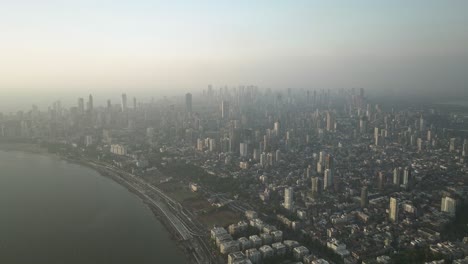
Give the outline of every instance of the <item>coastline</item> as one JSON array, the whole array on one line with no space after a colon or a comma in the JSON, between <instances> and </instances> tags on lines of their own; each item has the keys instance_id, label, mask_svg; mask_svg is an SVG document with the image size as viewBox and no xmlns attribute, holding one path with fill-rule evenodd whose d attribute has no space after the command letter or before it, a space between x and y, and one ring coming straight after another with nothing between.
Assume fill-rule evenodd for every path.
<instances>
[{"instance_id":1,"label":"coastline","mask_svg":"<svg viewBox=\"0 0 468 264\"><path fill-rule=\"evenodd\" d=\"M18 143L0 142L0 150L3 151L17 151L36 154L40 154L54 156L58 156L51 153L49 153L47 149L40 146L40 145L33 143Z\"/></svg>"},{"instance_id":2,"label":"coastline","mask_svg":"<svg viewBox=\"0 0 468 264\"><path fill-rule=\"evenodd\" d=\"M180 249L185 256L186 263L191 263L190 260L189 244L185 241L179 241L176 237L175 230L159 210L146 201L145 197L137 191L135 191L133 187L122 180L103 169L79 160L69 158L61 155L48 152L48 150L34 143L10 143L0 142L0 151L4 151L8 152L13 151L21 152L39 155L43 155L56 158L75 164L89 168L97 172L100 176L105 177L114 181L135 195L150 209L154 216L164 227L167 232L169 232L171 240L175 242L176 246Z\"/></svg>"}]
</instances>

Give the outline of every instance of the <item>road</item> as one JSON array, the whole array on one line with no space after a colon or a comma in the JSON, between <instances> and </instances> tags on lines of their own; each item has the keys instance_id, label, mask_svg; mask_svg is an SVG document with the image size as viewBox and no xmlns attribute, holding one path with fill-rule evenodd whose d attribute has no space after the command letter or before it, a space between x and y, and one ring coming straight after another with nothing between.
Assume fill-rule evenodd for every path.
<instances>
[{"instance_id":1,"label":"road","mask_svg":"<svg viewBox=\"0 0 468 264\"><path fill-rule=\"evenodd\" d=\"M179 203L167 195L160 189L137 176L104 163L92 160L82 160L82 161L98 169L105 171L115 178L125 183L130 188L136 192L153 207L157 209L164 216L174 229L181 240L189 244L192 250L192 254L196 263L218 263L218 259L212 253L212 249L207 243L209 236L208 230L194 219L193 215Z\"/></svg>"}]
</instances>

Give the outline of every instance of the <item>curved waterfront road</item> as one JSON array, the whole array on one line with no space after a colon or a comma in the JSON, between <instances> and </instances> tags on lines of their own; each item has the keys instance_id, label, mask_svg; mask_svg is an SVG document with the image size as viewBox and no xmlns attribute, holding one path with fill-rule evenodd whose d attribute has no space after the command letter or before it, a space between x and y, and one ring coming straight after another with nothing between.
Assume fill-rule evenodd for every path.
<instances>
[{"instance_id":1,"label":"curved waterfront road","mask_svg":"<svg viewBox=\"0 0 468 264\"><path fill-rule=\"evenodd\" d=\"M121 170L110 165L92 160L82 159L81 161L99 170L103 170L111 176L121 181L136 192L146 201L160 212L167 219L178 235L181 240L185 241L190 245L194 259L196 263L217 263L216 257L212 255L210 247L206 243L209 231L196 225L181 204L165 194L162 190L150 184L139 177L130 173Z\"/></svg>"}]
</instances>

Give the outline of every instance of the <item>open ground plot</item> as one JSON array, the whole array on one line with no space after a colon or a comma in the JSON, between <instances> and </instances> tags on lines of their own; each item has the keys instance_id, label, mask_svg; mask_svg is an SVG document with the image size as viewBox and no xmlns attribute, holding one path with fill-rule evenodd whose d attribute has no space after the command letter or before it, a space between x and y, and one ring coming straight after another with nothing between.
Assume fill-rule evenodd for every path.
<instances>
[{"instance_id":1,"label":"open ground plot","mask_svg":"<svg viewBox=\"0 0 468 264\"><path fill-rule=\"evenodd\" d=\"M199 198L199 194L191 191L188 187L183 184L179 182L174 181L170 181L170 182L163 183L157 186L160 188L169 196L179 202L182 203L187 200Z\"/></svg>"},{"instance_id":2,"label":"open ground plot","mask_svg":"<svg viewBox=\"0 0 468 264\"><path fill-rule=\"evenodd\" d=\"M241 214L239 213L234 212L227 208L217 208L205 214L200 214L198 217L200 222L201 222L210 227L214 225L221 226L225 227L231 224L239 222L241 219Z\"/></svg>"}]
</instances>

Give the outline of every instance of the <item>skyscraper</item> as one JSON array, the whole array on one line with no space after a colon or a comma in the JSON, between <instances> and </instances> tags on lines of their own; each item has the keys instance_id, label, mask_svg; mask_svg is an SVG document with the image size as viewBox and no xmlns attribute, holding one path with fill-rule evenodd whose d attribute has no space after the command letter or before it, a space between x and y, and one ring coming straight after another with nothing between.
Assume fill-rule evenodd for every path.
<instances>
[{"instance_id":1,"label":"skyscraper","mask_svg":"<svg viewBox=\"0 0 468 264\"><path fill-rule=\"evenodd\" d=\"M456 211L457 202L454 198L448 197L442 197L441 204L441 211L444 212L445 212L453 216L455 215Z\"/></svg>"},{"instance_id":2,"label":"skyscraper","mask_svg":"<svg viewBox=\"0 0 468 264\"><path fill-rule=\"evenodd\" d=\"M88 106L88 111L91 111L89 112L93 111L94 106L93 103L93 97L90 93L89 97Z\"/></svg>"},{"instance_id":3,"label":"skyscraper","mask_svg":"<svg viewBox=\"0 0 468 264\"><path fill-rule=\"evenodd\" d=\"M319 182L319 177L312 177L311 180L311 185L312 197L317 197L320 189L319 188L320 183Z\"/></svg>"},{"instance_id":4,"label":"skyscraper","mask_svg":"<svg viewBox=\"0 0 468 264\"><path fill-rule=\"evenodd\" d=\"M331 154L327 154L325 160L325 169L328 169L329 171L329 187L333 185L334 179L334 171L335 173L334 166L334 159L332 155Z\"/></svg>"},{"instance_id":5,"label":"skyscraper","mask_svg":"<svg viewBox=\"0 0 468 264\"><path fill-rule=\"evenodd\" d=\"M463 144L462 155L463 157L468 156L468 140L466 139L465 138Z\"/></svg>"},{"instance_id":6,"label":"skyscraper","mask_svg":"<svg viewBox=\"0 0 468 264\"><path fill-rule=\"evenodd\" d=\"M410 186L412 180L411 177L411 169L409 167L405 167L404 171L403 172L403 183L402 183L406 188Z\"/></svg>"},{"instance_id":7,"label":"skyscraper","mask_svg":"<svg viewBox=\"0 0 468 264\"><path fill-rule=\"evenodd\" d=\"M324 190L326 190L332 186L332 178L330 169L326 169L324 172Z\"/></svg>"},{"instance_id":8,"label":"skyscraper","mask_svg":"<svg viewBox=\"0 0 468 264\"><path fill-rule=\"evenodd\" d=\"M247 157L248 153L248 144L244 142L241 142L240 145L240 157Z\"/></svg>"},{"instance_id":9,"label":"skyscraper","mask_svg":"<svg viewBox=\"0 0 468 264\"><path fill-rule=\"evenodd\" d=\"M402 168L400 167L396 168L395 168L393 172L393 184L397 186L401 185L400 184L401 174Z\"/></svg>"},{"instance_id":10,"label":"skyscraper","mask_svg":"<svg viewBox=\"0 0 468 264\"><path fill-rule=\"evenodd\" d=\"M79 98L78 101L78 112L81 114L83 114L85 110L84 104L84 100L83 98Z\"/></svg>"},{"instance_id":11,"label":"skyscraper","mask_svg":"<svg viewBox=\"0 0 468 264\"><path fill-rule=\"evenodd\" d=\"M126 112L127 110L127 96L124 92L121 96L121 108L123 112Z\"/></svg>"},{"instance_id":12,"label":"skyscraper","mask_svg":"<svg viewBox=\"0 0 468 264\"><path fill-rule=\"evenodd\" d=\"M221 116L223 119L227 119L229 116L229 102L223 100L221 104Z\"/></svg>"},{"instance_id":13,"label":"skyscraper","mask_svg":"<svg viewBox=\"0 0 468 264\"><path fill-rule=\"evenodd\" d=\"M293 188L291 187L286 187L284 193L284 205L285 209L290 210L294 209L293 208Z\"/></svg>"},{"instance_id":14,"label":"skyscraper","mask_svg":"<svg viewBox=\"0 0 468 264\"><path fill-rule=\"evenodd\" d=\"M192 95L191 93L187 93L185 96L185 109L187 114L192 113Z\"/></svg>"},{"instance_id":15,"label":"skyscraper","mask_svg":"<svg viewBox=\"0 0 468 264\"><path fill-rule=\"evenodd\" d=\"M359 123L359 130L361 134L363 134L367 132L367 118L364 116L362 116Z\"/></svg>"},{"instance_id":16,"label":"skyscraper","mask_svg":"<svg viewBox=\"0 0 468 264\"><path fill-rule=\"evenodd\" d=\"M328 111L327 114L327 131L334 131L335 121L335 120L334 116L332 112Z\"/></svg>"},{"instance_id":17,"label":"skyscraper","mask_svg":"<svg viewBox=\"0 0 468 264\"><path fill-rule=\"evenodd\" d=\"M277 136L279 136L280 130L280 122L278 121L277 120L274 124L274 129L276 137Z\"/></svg>"},{"instance_id":18,"label":"skyscraper","mask_svg":"<svg viewBox=\"0 0 468 264\"><path fill-rule=\"evenodd\" d=\"M451 138L450 140L449 151L451 152L455 150L456 146L456 138Z\"/></svg>"},{"instance_id":19,"label":"skyscraper","mask_svg":"<svg viewBox=\"0 0 468 264\"><path fill-rule=\"evenodd\" d=\"M374 145L377 146L379 145L379 139L380 135L379 133L379 129L380 128L376 127L374 129Z\"/></svg>"},{"instance_id":20,"label":"skyscraper","mask_svg":"<svg viewBox=\"0 0 468 264\"><path fill-rule=\"evenodd\" d=\"M379 173L378 171L378 188L379 190L383 190L385 185L386 180L385 177L384 173L380 171Z\"/></svg>"},{"instance_id":21,"label":"skyscraper","mask_svg":"<svg viewBox=\"0 0 468 264\"><path fill-rule=\"evenodd\" d=\"M392 197L390 199L389 214L389 218L391 222L398 222L398 202L396 198Z\"/></svg>"}]
</instances>

